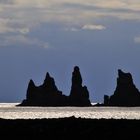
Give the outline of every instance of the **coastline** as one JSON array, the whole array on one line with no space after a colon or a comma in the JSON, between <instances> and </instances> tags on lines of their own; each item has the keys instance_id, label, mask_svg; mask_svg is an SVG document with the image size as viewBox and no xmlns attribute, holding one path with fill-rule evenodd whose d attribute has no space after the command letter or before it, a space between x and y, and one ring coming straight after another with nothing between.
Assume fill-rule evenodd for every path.
<instances>
[{"instance_id":1,"label":"coastline","mask_svg":"<svg viewBox=\"0 0 140 140\"><path fill-rule=\"evenodd\" d=\"M75 118L73 115L72 117L55 119L18 119L14 120L6 119L0 119L0 132L1 136L9 137L16 137L29 138L27 137L35 138L39 137L39 138L43 137L50 138L74 137L99 138L105 137L110 138L135 138L136 136L140 136L140 120L136 120L118 119L93 119Z\"/></svg>"}]
</instances>

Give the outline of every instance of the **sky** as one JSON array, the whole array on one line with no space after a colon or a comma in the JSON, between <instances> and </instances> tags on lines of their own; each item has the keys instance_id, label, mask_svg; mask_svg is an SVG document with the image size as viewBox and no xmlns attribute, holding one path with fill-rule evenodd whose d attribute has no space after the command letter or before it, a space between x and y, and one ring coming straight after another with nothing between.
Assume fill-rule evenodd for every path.
<instances>
[{"instance_id":1,"label":"sky","mask_svg":"<svg viewBox=\"0 0 140 140\"><path fill-rule=\"evenodd\" d=\"M52 77L54 77L56 84L59 90L63 91L63 94L68 95L70 94L72 70L75 65L79 66L83 80L83 85L86 85L89 91L91 102L103 102L103 94L112 95L116 87L117 70L121 69L125 72L129 72L132 74L135 85L140 91L140 62L139 64L140 56L140 0L61 0L0 0L0 102L21 102L26 96L26 92L29 80L33 79L37 86L41 85L45 78L46 72L49 72Z\"/></svg>"}]
</instances>

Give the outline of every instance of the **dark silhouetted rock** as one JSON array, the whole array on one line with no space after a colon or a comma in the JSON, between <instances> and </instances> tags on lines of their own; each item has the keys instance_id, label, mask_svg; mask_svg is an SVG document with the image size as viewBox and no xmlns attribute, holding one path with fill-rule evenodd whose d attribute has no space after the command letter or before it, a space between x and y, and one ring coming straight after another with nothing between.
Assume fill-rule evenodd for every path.
<instances>
[{"instance_id":1,"label":"dark silhouetted rock","mask_svg":"<svg viewBox=\"0 0 140 140\"><path fill-rule=\"evenodd\" d=\"M105 95L104 98L104 105L115 106L140 106L140 94L138 90L135 86L133 82L132 75L129 73L124 73L123 71L119 70L118 71L117 86L115 92L114 90L114 94L111 96L110 97Z\"/></svg>"},{"instance_id":2,"label":"dark silhouetted rock","mask_svg":"<svg viewBox=\"0 0 140 140\"><path fill-rule=\"evenodd\" d=\"M104 103L105 105L109 105L109 96L108 95L104 95Z\"/></svg>"},{"instance_id":3,"label":"dark silhouetted rock","mask_svg":"<svg viewBox=\"0 0 140 140\"><path fill-rule=\"evenodd\" d=\"M89 98L89 94L88 90L86 86L82 86L82 78L80 72L79 67L75 66L77 67L74 67L74 70L72 74L72 83L71 90L69 98L70 98L70 104L74 106L90 106L91 104Z\"/></svg>"},{"instance_id":4,"label":"dark silhouetted rock","mask_svg":"<svg viewBox=\"0 0 140 140\"><path fill-rule=\"evenodd\" d=\"M26 100L25 100L21 103L21 107L22 105L25 106L60 106L67 105L68 103L68 97L64 95L62 95L62 92L58 90L55 84L55 82L53 78L49 75L49 72L48 74L47 72L46 77L43 84L40 86L39 87L35 86L34 82L31 79L28 86Z\"/></svg>"},{"instance_id":5,"label":"dark silhouetted rock","mask_svg":"<svg viewBox=\"0 0 140 140\"><path fill-rule=\"evenodd\" d=\"M27 91L26 98L19 106L89 106L91 105L89 99L89 93L86 86L82 87L82 80L80 72L78 67L75 67L74 70L72 80L72 87L70 96L67 96L63 95L61 91L59 91L55 84L55 82L53 78L49 75L49 73L46 74L46 77L43 84L39 86L36 86L33 81L34 80L30 80Z\"/></svg>"}]
</instances>

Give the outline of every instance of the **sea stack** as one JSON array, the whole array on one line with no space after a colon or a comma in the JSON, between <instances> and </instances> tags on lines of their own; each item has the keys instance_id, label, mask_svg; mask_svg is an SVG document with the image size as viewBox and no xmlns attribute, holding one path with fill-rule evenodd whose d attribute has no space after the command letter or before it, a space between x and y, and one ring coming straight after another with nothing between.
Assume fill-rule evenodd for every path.
<instances>
[{"instance_id":1,"label":"sea stack","mask_svg":"<svg viewBox=\"0 0 140 140\"><path fill-rule=\"evenodd\" d=\"M75 65L74 70L72 74L72 83L71 90L69 98L70 98L70 104L73 106L91 106L91 104L89 98L89 94L88 90L86 86L82 86L82 79L79 67L77 65L76 67Z\"/></svg>"},{"instance_id":2,"label":"sea stack","mask_svg":"<svg viewBox=\"0 0 140 140\"><path fill-rule=\"evenodd\" d=\"M133 81L132 75L130 73L126 73L121 70L118 70L118 72L117 85L113 95L109 97L110 96L105 95L104 98L104 105L109 106L140 106L140 93L139 91L134 84Z\"/></svg>"},{"instance_id":3,"label":"sea stack","mask_svg":"<svg viewBox=\"0 0 140 140\"><path fill-rule=\"evenodd\" d=\"M91 104L89 98L89 93L86 86L82 86L82 78L80 72L79 67L76 66L72 75L72 84L70 96L63 95L61 91L56 87L55 82L53 76L52 78L48 72L46 75L46 77L42 85L38 86L36 86L32 79L31 81L30 79L27 90L26 99L18 106L90 106Z\"/></svg>"},{"instance_id":4,"label":"sea stack","mask_svg":"<svg viewBox=\"0 0 140 140\"><path fill-rule=\"evenodd\" d=\"M67 100L68 102L68 97L62 94L62 92L58 90L58 89L55 84L54 78L51 77L49 73L48 74L47 72L46 77L43 84L42 85L37 87L32 80L30 80L27 91L26 99L19 105L24 106L66 106L68 104Z\"/></svg>"}]
</instances>

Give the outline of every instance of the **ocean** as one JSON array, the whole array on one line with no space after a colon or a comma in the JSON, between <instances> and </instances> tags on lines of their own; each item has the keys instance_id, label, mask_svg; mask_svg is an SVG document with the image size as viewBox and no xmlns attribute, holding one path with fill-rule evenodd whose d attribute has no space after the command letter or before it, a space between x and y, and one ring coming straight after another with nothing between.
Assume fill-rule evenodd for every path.
<instances>
[{"instance_id":1,"label":"ocean","mask_svg":"<svg viewBox=\"0 0 140 140\"><path fill-rule=\"evenodd\" d=\"M15 106L19 103L0 103L0 118L9 119L33 119L40 118L38 119L45 118L61 118L74 116L77 118L81 117L82 118L86 118L99 119L103 118L108 119L112 118L115 119L136 119L140 120L140 107L19 107Z\"/></svg>"}]
</instances>

